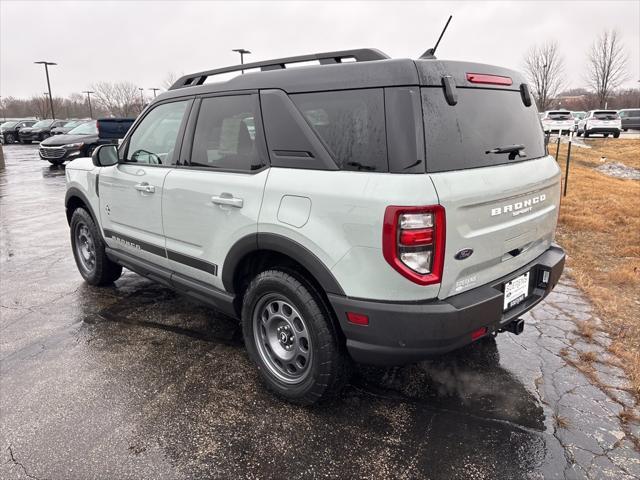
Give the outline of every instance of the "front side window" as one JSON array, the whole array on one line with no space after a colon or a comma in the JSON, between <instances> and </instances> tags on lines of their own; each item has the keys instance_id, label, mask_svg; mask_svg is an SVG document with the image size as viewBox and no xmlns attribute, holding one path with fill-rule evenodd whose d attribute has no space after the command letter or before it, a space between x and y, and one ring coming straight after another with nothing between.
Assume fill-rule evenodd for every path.
<instances>
[{"instance_id":1,"label":"front side window","mask_svg":"<svg viewBox=\"0 0 640 480\"><path fill-rule=\"evenodd\" d=\"M264 165L259 152L256 137L255 119L257 112L257 100L255 96L249 95L232 95L234 96L204 98L201 104L194 136L191 160L191 166L206 167L220 169L249 171L261 169Z\"/></svg>"},{"instance_id":2,"label":"front side window","mask_svg":"<svg viewBox=\"0 0 640 480\"><path fill-rule=\"evenodd\" d=\"M166 165L171 164L179 132L189 101L180 101L160 105L156 107L147 114L130 137L126 155L125 162L130 163L154 165Z\"/></svg>"},{"instance_id":3,"label":"front side window","mask_svg":"<svg viewBox=\"0 0 640 480\"><path fill-rule=\"evenodd\" d=\"M346 170L375 171L388 171L384 111L384 98L382 89L369 89L296 94L290 96L309 123L329 149L334 159L340 168Z\"/></svg>"}]
</instances>

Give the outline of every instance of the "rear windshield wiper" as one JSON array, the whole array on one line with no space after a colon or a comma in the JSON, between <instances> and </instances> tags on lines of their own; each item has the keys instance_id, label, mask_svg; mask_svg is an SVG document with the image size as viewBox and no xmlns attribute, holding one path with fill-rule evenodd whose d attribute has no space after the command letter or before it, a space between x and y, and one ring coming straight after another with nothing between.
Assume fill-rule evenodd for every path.
<instances>
[{"instance_id":1,"label":"rear windshield wiper","mask_svg":"<svg viewBox=\"0 0 640 480\"><path fill-rule=\"evenodd\" d=\"M492 149L485 152L485 154L498 154L509 153L509 160L515 159L516 155L519 157L527 157L525 150L524 152L525 146L523 145L511 145L507 146L500 146Z\"/></svg>"}]
</instances>

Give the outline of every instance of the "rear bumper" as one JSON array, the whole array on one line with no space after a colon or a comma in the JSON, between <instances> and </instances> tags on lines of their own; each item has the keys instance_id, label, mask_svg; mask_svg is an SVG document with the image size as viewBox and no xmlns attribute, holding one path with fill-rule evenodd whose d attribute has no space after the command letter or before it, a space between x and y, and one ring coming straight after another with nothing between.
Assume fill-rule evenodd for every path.
<instances>
[{"instance_id":1,"label":"rear bumper","mask_svg":"<svg viewBox=\"0 0 640 480\"><path fill-rule=\"evenodd\" d=\"M589 134L610 133L618 133L622 130L621 129L617 127L598 127L594 128L590 128L585 131L589 133Z\"/></svg>"},{"instance_id":2,"label":"rear bumper","mask_svg":"<svg viewBox=\"0 0 640 480\"><path fill-rule=\"evenodd\" d=\"M389 303L355 299L329 294L329 299L336 313L347 340L348 351L354 360L361 363L381 365L394 365L410 363L459 348L472 342L471 333L485 326L488 334L498 331L532 308L550 293L557 283L562 273L565 259L564 251L558 245L554 245L533 261L509 275L491 283L443 300L434 300L423 302ZM530 294L525 301L508 311L503 313L503 286L505 282L531 270L529 290ZM347 321L347 312L355 312L369 316L369 326L355 325ZM539 283L544 271L549 272L548 283L544 286Z\"/></svg>"}]
</instances>

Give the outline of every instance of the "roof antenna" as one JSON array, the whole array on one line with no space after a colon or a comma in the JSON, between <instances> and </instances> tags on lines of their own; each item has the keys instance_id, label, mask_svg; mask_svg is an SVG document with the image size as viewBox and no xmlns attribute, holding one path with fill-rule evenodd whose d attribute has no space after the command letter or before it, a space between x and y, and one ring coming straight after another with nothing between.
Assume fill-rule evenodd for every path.
<instances>
[{"instance_id":1,"label":"roof antenna","mask_svg":"<svg viewBox=\"0 0 640 480\"><path fill-rule=\"evenodd\" d=\"M421 59L436 59L435 54L435 52L448 26L452 18L452 15L450 15L434 47L430 48L419 57Z\"/></svg>"}]
</instances>

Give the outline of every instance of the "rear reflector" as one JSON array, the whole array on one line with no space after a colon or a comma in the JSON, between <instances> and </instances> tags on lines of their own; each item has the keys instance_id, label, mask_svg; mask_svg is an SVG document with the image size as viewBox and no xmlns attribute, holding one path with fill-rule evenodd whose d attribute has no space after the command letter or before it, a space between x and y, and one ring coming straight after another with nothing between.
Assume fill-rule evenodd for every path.
<instances>
[{"instance_id":1,"label":"rear reflector","mask_svg":"<svg viewBox=\"0 0 640 480\"><path fill-rule=\"evenodd\" d=\"M473 332L472 331L471 337L472 341L478 340L480 338L486 335L488 330L487 327L483 327L479 329Z\"/></svg>"},{"instance_id":2,"label":"rear reflector","mask_svg":"<svg viewBox=\"0 0 640 480\"><path fill-rule=\"evenodd\" d=\"M347 317L349 322L353 324L360 325L367 325L369 324L369 320L368 316L365 315L352 312L347 312Z\"/></svg>"},{"instance_id":3,"label":"rear reflector","mask_svg":"<svg viewBox=\"0 0 640 480\"><path fill-rule=\"evenodd\" d=\"M466 76L467 80L472 83L477 83L497 85L503 85L508 86L512 85L512 79L509 77L500 76L496 75L473 73L467 73Z\"/></svg>"}]
</instances>

